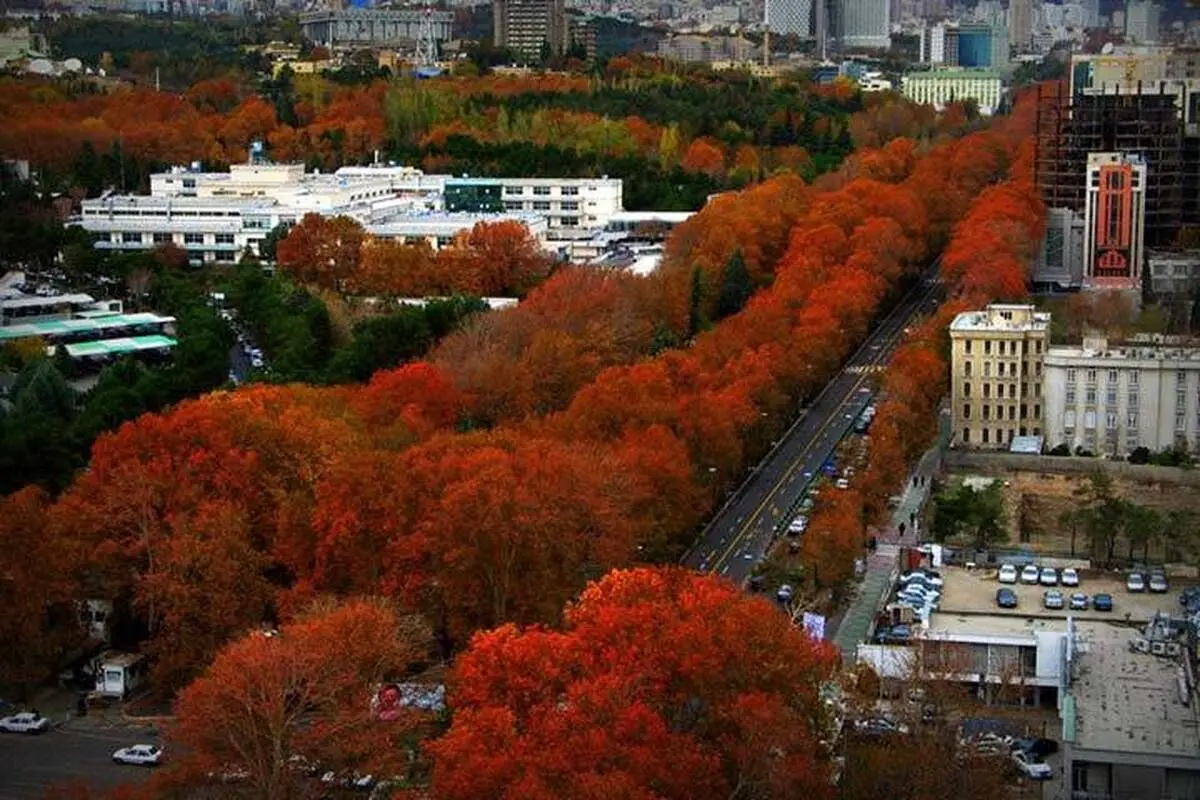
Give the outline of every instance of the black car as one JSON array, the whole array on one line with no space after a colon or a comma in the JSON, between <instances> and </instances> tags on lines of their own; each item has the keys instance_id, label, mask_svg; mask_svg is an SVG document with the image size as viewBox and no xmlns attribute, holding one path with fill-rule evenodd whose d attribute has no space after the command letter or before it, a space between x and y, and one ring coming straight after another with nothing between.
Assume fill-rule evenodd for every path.
<instances>
[{"instance_id":1,"label":"black car","mask_svg":"<svg viewBox=\"0 0 1200 800\"><path fill-rule=\"evenodd\" d=\"M1011 609L1016 608L1018 604L1018 599L1016 593L1012 590L1008 588L999 588L996 594L996 603L1000 608Z\"/></svg>"}]
</instances>

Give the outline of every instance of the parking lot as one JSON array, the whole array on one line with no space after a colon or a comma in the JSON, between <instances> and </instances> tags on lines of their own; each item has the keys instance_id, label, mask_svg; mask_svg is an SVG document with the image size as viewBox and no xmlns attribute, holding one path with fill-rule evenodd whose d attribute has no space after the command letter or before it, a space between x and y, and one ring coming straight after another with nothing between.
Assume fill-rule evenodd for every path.
<instances>
[{"instance_id":1,"label":"parking lot","mask_svg":"<svg viewBox=\"0 0 1200 800\"><path fill-rule=\"evenodd\" d=\"M1124 574L1080 572L1080 585L1076 587L1054 586L1067 597L1076 592L1081 592L1091 597L1099 593L1107 593L1113 598L1113 611L1099 612L1090 608L1085 611L1054 610L1043 608L1043 594L1051 587L1023 584L999 584L996 569L981 569L969 570L949 567L939 570L945 582L940 609L943 613L987 614L1027 617L1065 618L1069 613L1079 619L1120 620L1129 619L1136 622L1149 621L1157 611L1179 613L1178 595L1186 586L1174 582L1166 594L1132 593L1126 591ZM1000 609L996 603L996 591L1003 586L1012 589L1018 597L1018 606L1014 609Z\"/></svg>"}]
</instances>

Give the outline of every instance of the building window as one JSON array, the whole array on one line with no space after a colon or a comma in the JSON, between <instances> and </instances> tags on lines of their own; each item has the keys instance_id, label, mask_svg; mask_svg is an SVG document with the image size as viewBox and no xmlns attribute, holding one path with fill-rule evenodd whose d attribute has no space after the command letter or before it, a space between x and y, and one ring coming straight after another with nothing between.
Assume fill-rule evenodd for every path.
<instances>
[{"instance_id":1,"label":"building window","mask_svg":"<svg viewBox=\"0 0 1200 800\"><path fill-rule=\"evenodd\" d=\"M440 248L444 247L448 247L453 244L454 237L444 236L440 236L436 238L437 242L437 246Z\"/></svg>"},{"instance_id":2,"label":"building window","mask_svg":"<svg viewBox=\"0 0 1200 800\"><path fill-rule=\"evenodd\" d=\"M534 211L548 211L550 207L550 203L547 201L535 201L532 205Z\"/></svg>"},{"instance_id":3,"label":"building window","mask_svg":"<svg viewBox=\"0 0 1200 800\"><path fill-rule=\"evenodd\" d=\"M1016 399L1016 384L1010 384L1009 387L1009 394L1008 392L1009 399Z\"/></svg>"},{"instance_id":4,"label":"building window","mask_svg":"<svg viewBox=\"0 0 1200 800\"><path fill-rule=\"evenodd\" d=\"M1138 392L1131 390L1127 396L1127 406L1130 408L1134 408L1138 407L1140 398Z\"/></svg>"},{"instance_id":5,"label":"building window","mask_svg":"<svg viewBox=\"0 0 1200 800\"><path fill-rule=\"evenodd\" d=\"M504 209L507 211L518 211L518 212L523 210L523 203L519 201L505 201L504 204Z\"/></svg>"},{"instance_id":6,"label":"building window","mask_svg":"<svg viewBox=\"0 0 1200 800\"><path fill-rule=\"evenodd\" d=\"M1118 374L1116 370L1108 370L1108 382L1111 384L1115 384L1118 380Z\"/></svg>"},{"instance_id":7,"label":"building window","mask_svg":"<svg viewBox=\"0 0 1200 800\"><path fill-rule=\"evenodd\" d=\"M1093 369L1088 369L1086 375L1087 382L1092 384L1096 383L1097 377L1097 370Z\"/></svg>"},{"instance_id":8,"label":"building window","mask_svg":"<svg viewBox=\"0 0 1200 800\"><path fill-rule=\"evenodd\" d=\"M1114 432L1117 427L1117 416L1116 412L1111 411L1106 413L1106 429Z\"/></svg>"},{"instance_id":9,"label":"building window","mask_svg":"<svg viewBox=\"0 0 1200 800\"><path fill-rule=\"evenodd\" d=\"M1115 385L1109 385L1106 391L1106 404L1110 406L1115 406L1117 403L1117 393Z\"/></svg>"},{"instance_id":10,"label":"building window","mask_svg":"<svg viewBox=\"0 0 1200 800\"><path fill-rule=\"evenodd\" d=\"M1035 353L1039 355L1042 353L1043 345L1042 340L1037 340L1035 343Z\"/></svg>"},{"instance_id":11,"label":"building window","mask_svg":"<svg viewBox=\"0 0 1200 800\"><path fill-rule=\"evenodd\" d=\"M1067 410L1064 414L1064 428L1069 431L1073 431L1076 425L1076 412L1073 410Z\"/></svg>"},{"instance_id":12,"label":"building window","mask_svg":"<svg viewBox=\"0 0 1200 800\"><path fill-rule=\"evenodd\" d=\"M983 371L984 377L991 377L991 363L985 361L983 365Z\"/></svg>"},{"instance_id":13,"label":"building window","mask_svg":"<svg viewBox=\"0 0 1200 800\"><path fill-rule=\"evenodd\" d=\"M1073 368L1067 368L1067 377L1066 379L1068 384L1072 384L1076 382L1076 370Z\"/></svg>"},{"instance_id":14,"label":"building window","mask_svg":"<svg viewBox=\"0 0 1200 800\"><path fill-rule=\"evenodd\" d=\"M219 262L232 262L234 259L234 253L230 251L218 251L215 255L215 260Z\"/></svg>"},{"instance_id":15,"label":"building window","mask_svg":"<svg viewBox=\"0 0 1200 800\"><path fill-rule=\"evenodd\" d=\"M964 404L963 407L962 415L965 420L970 418L970 404Z\"/></svg>"},{"instance_id":16,"label":"building window","mask_svg":"<svg viewBox=\"0 0 1200 800\"><path fill-rule=\"evenodd\" d=\"M968 339L964 343L964 352L968 355L972 353L972 340Z\"/></svg>"},{"instance_id":17,"label":"building window","mask_svg":"<svg viewBox=\"0 0 1200 800\"><path fill-rule=\"evenodd\" d=\"M1175 432L1181 432L1186 430L1186 416L1184 412L1177 412L1175 416Z\"/></svg>"},{"instance_id":18,"label":"building window","mask_svg":"<svg viewBox=\"0 0 1200 800\"><path fill-rule=\"evenodd\" d=\"M220 233L215 235L215 244L234 245L234 235L229 233Z\"/></svg>"},{"instance_id":19,"label":"building window","mask_svg":"<svg viewBox=\"0 0 1200 800\"><path fill-rule=\"evenodd\" d=\"M578 186L564 186L561 191L564 196L577 196L579 192Z\"/></svg>"},{"instance_id":20,"label":"building window","mask_svg":"<svg viewBox=\"0 0 1200 800\"><path fill-rule=\"evenodd\" d=\"M578 226L579 222L579 217L562 217L562 225L566 227L571 227Z\"/></svg>"},{"instance_id":21,"label":"building window","mask_svg":"<svg viewBox=\"0 0 1200 800\"><path fill-rule=\"evenodd\" d=\"M970 397L970 393L971 385L969 382L963 382L963 389L962 393L964 397Z\"/></svg>"},{"instance_id":22,"label":"building window","mask_svg":"<svg viewBox=\"0 0 1200 800\"><path fill-rule=\"evenodd\" d=\"M577 211L579 206L578 202L561 202L561 210L566 211Z\"/></svg>"},{"instance_id":23,"label":"building window","mask_svg":"<svg viewBox=\"0 0 1200 800\"><path fill-rule=\"evenodd\" d=\"M524 187L520 186L505 186L504 191L504 195L514 196L518 196L524 194Z\"/></svg>"},{"instance_id":24,"label":"building window","mask_svg":"<svg viewBox=\"0 0 1200 800\"><path fill-rule=\"evenodd\" d=\"M986 382L982 384L983 392L983 398L990 398L990 384Z\"/></svg>"},{"instance_id":25,"label":"building window","mask_svg":"<svg viewBox=\"0 0 1200 800\"><path fill-rule=\"evenodd\" d=\"M984 355L991 355L991 340L984 340Z\"/></svg>"},{"instance_id":26,"label":"building window","mask_svg":"<svg viewBox=\"0 0 1200 800\"><path fill-rule=\"evenodd\" d=\"M551 192L549 187L545 186L535 186L533 189L533 194L537 196L549 196Z\"/></svg>"},{"instance_id":27,"label":"building window","mask_svg":"<svg viewBox=\"0 0 1200 800\"><path fill-rule=\"evenodd\" d=\"M124 243L142 243L142 233L123 232L121 241Z\"/></svg>"},{"instance_id":28,"label":"building window","mask_svg":"<svg viewBox=\"0 0 1200 800\"><path fill-rule=\"evenodd\" d=\"M984 404L982 407L982 420L990 420L990 405Z\"/></svg>"},{"instance_id":29,"label":"building window","mask_svg":"<svg viewBox=\"0 0 1200 800\"><path fill-rule=\"evenodd\" d=\"M1131 411L1127 413L1127 426L1131 431L1136 431L1138 427L1139 421L1138 413L1135 411Z\"/></svg>"},{"instance_id":30,"label":"building window","mask_svg":"<svg viewBox=\"0 0 1200 800\"><path fill-rule=\"evenodd\" d=\"M1028 355L1029 350L1028 345L1029 344L1028 340L1023 340L1021 344L1022 345L1021 349L1022 355Z\"/></svg>"},{"instance_id":31,"label":"building window","mask_svg":"<svg viewBox=\"0 0 1200 800\"><path fill-rule=\"evenodd\" d=\"M963 443L970 443L970 428L964 428L962 432L962 439Z\"/></svg>"},{"instance_id":32,"label":"building window","mask_svg":"<svg viewBox=\"0 0 1200 800\"><path fill-rule=\"evenodd\" d=\"M1138 385L1139 381L1139 373L1136 371L1130 371L1128 374L1128 385L1132 387Z\"/></svg>"},{"instance_id":33,"label":"building window","mask_svg":"<svg viewBox=\"0 0 1200 800\"><path fill-rule=\"evenodd\" d=\"M984 445L989 443L989 428L981 428L981 441Z\"/></svg>"},{"instance_id":34,"label":"building window","mask_svg":"<svg viewBox=\"0 0 1200 800\"><path fill-rule=\"evenodd\" d=\"M972 362L966 361L964 364L964 377L971 377L972 373Z\"/></svg>"},{"instance_id":35,"label":"building window","mask_svg":"<svg viewBox=\"0 0 1200 800\"><path fill-rule=\"evenodd\" d=\"M184 233L184 244L203 244L203 234L197 233Z\"/></svg>"},{"instance_id":36,"label":"building window","mask_svg":"<svg viewBox=\"0 0 1200 800\"><path fill-rule=\"evenodd\" d=\"M1034 404L1034 410L1033 414L1034 418L1040 418L1041 415L1040 404Z\"/></svg>"},{"instance_id":37,"label":"building window","mask_svg":"<svg viewBox=\"0 0 1200 800\"><path fill-rule=\"evenodd\" d=\"M1020 404L1020 415L1022 419L1027 417L1028 406L1025 404Z\"/></svg>"},{"instance_id":38,"label":"building window","mask_svg":"<svg viewBox=\"0 0 1200 800\"><path fill-rule=\"evenodd\" d=\"M1066 390L1066 396L1065 401L1067 405L1075 405L1076 401L1076 391L1073 386L1069 386Z\"/></svg>"},{"instance_id":39,"label":"building window","mask_svg":"<svg viewBox=\"0 0 1200 800\"><path fill-rule=\"evenodd\" d=\"M1015 405L1011 405L1008 407L1009 417L1009 421L1016 421L1016 416L1017 408Z\"/></svg>"},{"instance_id":40,"label":"building window","mask_svg":"<svg viewBox=\"0 0 1200 800\"><path fill-rule=\"evenodd\" d=\"M168 244L172 242L172 235L169 233L153 233L153 240L155 244Z\"/></svg>"},{"instance_id":41,"label":"building window","mask_svg":"<svg viewBox=\"0 0 1200 800\"><path fill-rule=\"evenodd\" d=\"M1185 371L1178 371L1176 375L1176 382L1179 387L1185 387L1187 380L1187 376Z\"/></svg>"},{"instance_id":42,"label":"building window","mask_svg":"<svg viewBox=\"0 0 1200 800\"><path fill-rule=\"evenodd\" d=\"M1096 404L1097 391L1094 386L1087 386L1085 394L1085 404L1090 406Z\"/></svg>"}]
</instances>

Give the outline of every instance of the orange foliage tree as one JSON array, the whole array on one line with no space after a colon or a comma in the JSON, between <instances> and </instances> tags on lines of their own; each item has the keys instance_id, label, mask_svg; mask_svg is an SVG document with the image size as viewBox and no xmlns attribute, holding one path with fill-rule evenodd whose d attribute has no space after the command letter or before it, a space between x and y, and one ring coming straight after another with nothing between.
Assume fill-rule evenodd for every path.
<instances>
[{"instance_id":1,"label":"orange foliage tree","mask_svg":"<svg viewBox=\"0 0 1200 800\"><path fill-rule=\"evenodd\" d=\"M674 569L641 569L611 574L591 587L565 612L562 630L520 630L510 625L476 636L456 664L450 696L455 718L447 735L430 746L436 762L432 785L438 797L592 798L600 796L726 798L737 792L753 796L832 798L829 755L820 743L827 720L817 687L832 674L832 654L758 599L746 598L732 584Z\"/></svg>"}]
</instances>

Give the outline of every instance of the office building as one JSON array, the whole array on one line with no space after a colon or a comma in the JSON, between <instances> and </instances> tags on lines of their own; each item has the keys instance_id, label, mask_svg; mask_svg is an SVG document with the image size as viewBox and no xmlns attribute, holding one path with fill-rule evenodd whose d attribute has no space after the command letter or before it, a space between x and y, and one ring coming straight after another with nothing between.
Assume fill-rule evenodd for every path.
<instances>
[{"instance_id":1,"label":"office building","mask_svg":"<svg viewBox=\"0 0 1200 800\"><path fill-rule=\"evenodd\" d=\"M1161 298L1173 294L1191 296L1200 288L1200 251L1189 250L1187 251L1147 251L1145 255L1146 267L1144 271L1149 277L1150 287L1155 296Z\"/></svg>"},{"instance_id":2,"label":"office building","mask_svg":"<svg viewBox=\"0 0 1200 800\"><path fill-rule=\"evenodd\" d=\"M1046 211L1046 232L1034 262L1030 283L1038 290L1065 290L1081 287L1083 283L1085 224L1083 214L1065 208L1053 208Z\"/></svg>"},{"instance_id":3,"label":"office building","mask_svg":"<svg viewBox=\"0 0 1200 800\"><path fill-rule=\"evenodd\" d=\"M784 35L794 35L799 37L806 38L812 35L813 0L766 0L764 12L764 24L773 34Z\"/></svg>"},{"instance_id":4,"label":"office building","mask_svg":"<svg viewBox=\"0 0 1200 800\"><path fill-rule=\"evenodd\" d=\"M506 47L529 58L538 58L544 50L554 55L564 53L569 47L569 27L563 0L493 0L494 26L494 44L499 47Z\"/></svg>"},{"instance_id":5,"label":"office building","mask_svg":"<svg viewBox=\"0 0 1200 800\"><path fill-rule=\"evenodd\" d=\"M941 22L921 27L918 32L921 62L940 66L957 67L1003 69L1009 62L1010 47L1008 29L1003 25L989 23L955 22Z\"/></svg>"},{"instance_id":6,"label":"office building","mask_svg":"<svg viewBox=\"0 0 1200 800\"><path fill-rule=\"evenodd\" d=\"M1032 40L1034 16L1033 0L1010 0L1007 15L1007 24L1010 46L1021 52L1029 50Z\"/></svg>"},{"instance_id":7,"label":"office building","mask_svg":"<svg viewBox=\"0 0 1200 800\"><path fill-rule=\"evenodd\" d=\"M1159 39L1160 8L1154 3L1143 0L1131 0L1125 6L1125 39L1127 43L1140 45L1157 43Z\"/></svg>"},{"instance_id":8,"label":"office building","mask_svg":"<svg viewBox=\"0 0 1200 800\"><path fill-rule=\"evenodd\" d=\"M1042 359L1049 342L1050 315L1027 305L994 304L981 311L965 312L956 316L950 326L951 352L952 441L956 447L999 449L1008 447L1015 436L1041 436L1042 418Z\"/></svg>"},{"instance_id":9,"label":"office building","mask_svg":"<svg viewBox=\"0 0 1200 800\"><path fill-rule=\"evenodd\" d=\"M835 21L838 41L843 49L887 49L890 45L891 24L889 0L840 0L836 5L839 16Z\"/></svg>"},{"instance_id":10,"label":"office building","mask_svg":"<svg viewBox=\"0 0 1200 800\"><path fill-rule=\"evenodd\" d=\"M1146 166L1140 156L1114 153L1091 153L1087 161L1087 191L1084 216L1084 250L1083 279L1085 287L1109 289L1139 289L1141 284L1144 243Z\"/></svg>"},{"instance_id":11,"label":"office building","mask_svg":"<svg viewBox=\"0 0 1200 800\"><path fill-rule=\"evenodd\" d=\"M1086 338L1081 346L1048 348L1044 361L1045 446L1067 445L1073 452L1079 448L1089 452L1125 455L1141 445L1155 452L1170 448L1195 449L1200 428L1200 349L1142 344L1110 346L1103 337Z\"/></svg>"},{"instance_id":12,"label":"office building","mask_svg":"<svg viewBox=\"0 0 1200 800\"><path fill-rule=\"evenodd\" d=\"M422 25L427 25L434 40L442 44L450 40L454 13L447 11L427 11L406 9L362 8L348 8L303 12L299 18L301 32L309 41L331 48L348 48L403 44L414 44L421 38Z\"/></svg>"},{"instance_id":13,"label":"office building","mask_svg":"<svg viewBox=\"0 0 1200 800\"><path fill-rule=\"evenodd\" d=\"M940 110L949 103L973 100L982 115L992 115L999 107L1002 96L1002 86L998 73L985 69L946 68L907 73L902 78L902 94L915 103L931 105Z\"/></svg>"}]
</instances>

